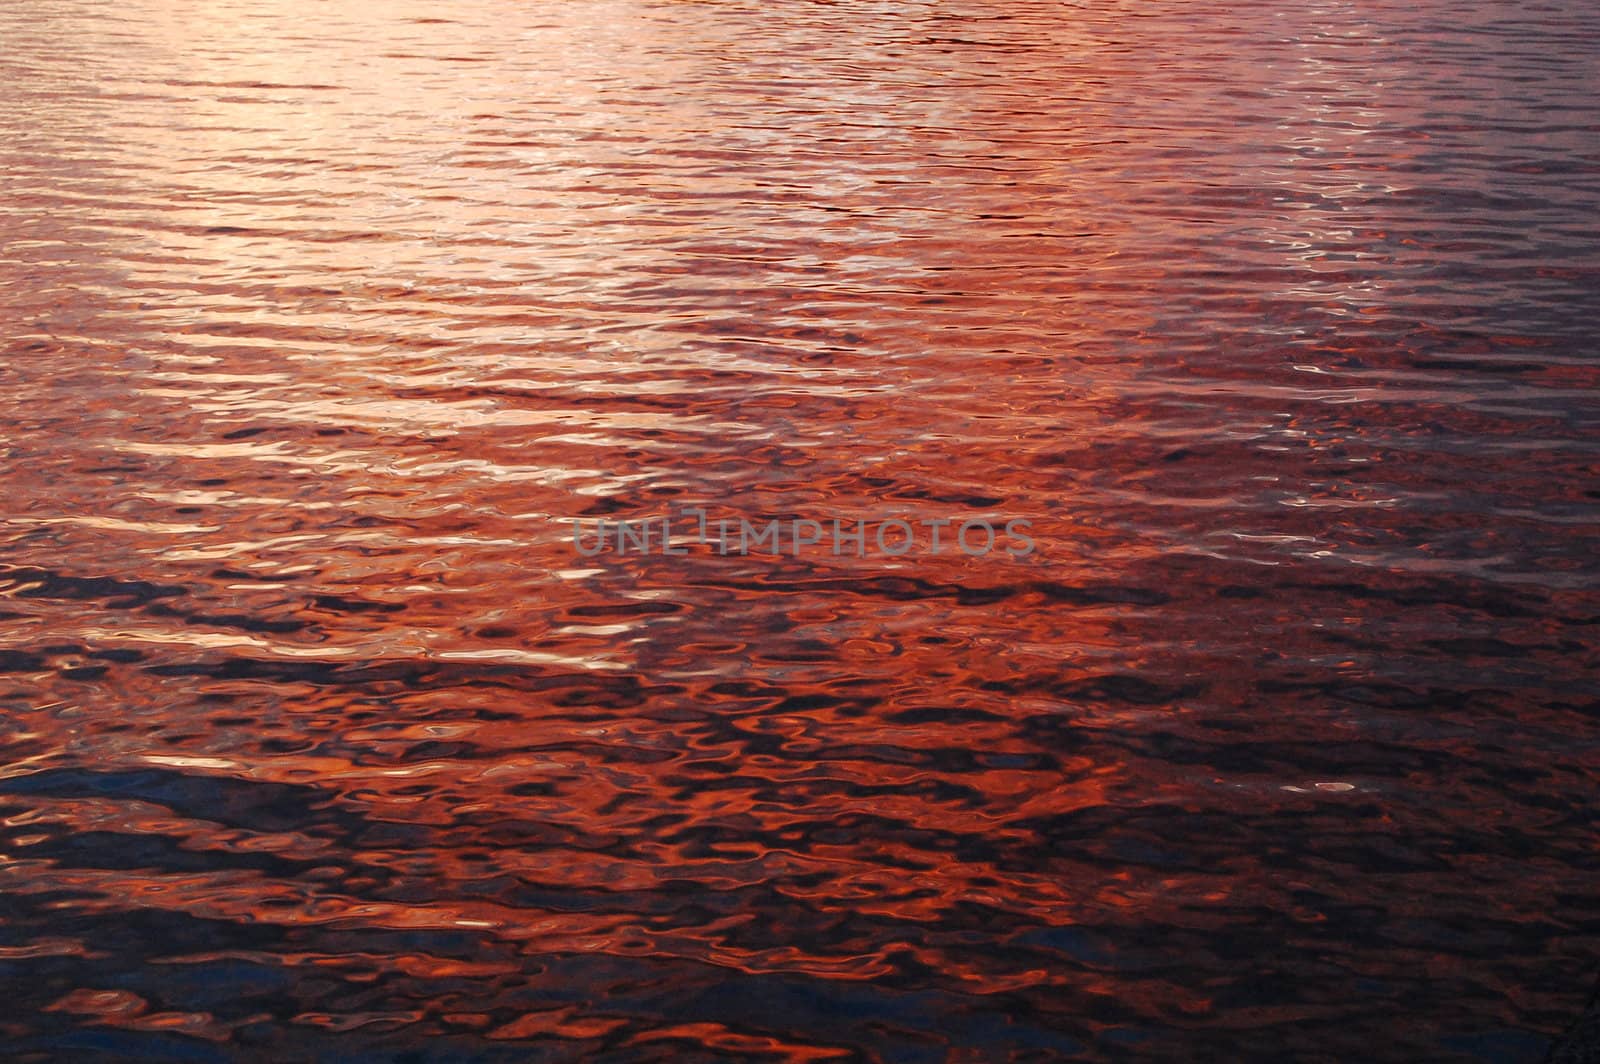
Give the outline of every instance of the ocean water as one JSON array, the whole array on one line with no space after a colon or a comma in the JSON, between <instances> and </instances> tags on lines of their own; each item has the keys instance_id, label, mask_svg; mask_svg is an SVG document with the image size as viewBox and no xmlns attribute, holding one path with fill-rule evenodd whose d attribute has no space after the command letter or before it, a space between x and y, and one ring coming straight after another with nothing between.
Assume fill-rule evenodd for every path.
<instances>
[{"instance_id":1,"label":"ocean water","mask_svg":"<svg viewBox=\"0 0 1600 1064\"><path fill-rule=\"evenodd\" d=\"M1239 1L451 0L328 5L301 0L9 0L0 13L0 1036L13 1060L955 1061L1532 1061L1579 1009L1597 970L1600 542L1600 7L1582 0ZM800 548L587 551L573 531L700 510L712 521L916 528L911 550ZM933 549L923 529L1027 521L1033 551Z\"/></svg>"}]
</instances>

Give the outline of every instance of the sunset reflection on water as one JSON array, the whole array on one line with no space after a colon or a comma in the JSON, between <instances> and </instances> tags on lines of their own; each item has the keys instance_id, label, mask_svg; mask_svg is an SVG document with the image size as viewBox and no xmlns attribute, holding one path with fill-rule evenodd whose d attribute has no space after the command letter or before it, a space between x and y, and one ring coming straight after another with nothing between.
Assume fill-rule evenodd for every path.
<instances>
[{"instance_id":1,"label":"sunset reflection on water","mask_svg":"<svg viewBox=\"0 0 1600 1064\"><path fill-rule=\"evenodd\" d=\"M660 1060L1531 1060L1579 1008L1594 971L1596 538L1600 13L1583 3L1124 3L399 2L14 0L0 12L0 477L0 978L11 1001L0 1028L15 1059ZM734 520L1028 520L1036 552L579 554L570 522L650 517L695 506Z\"/></svg>"}]
</instances>

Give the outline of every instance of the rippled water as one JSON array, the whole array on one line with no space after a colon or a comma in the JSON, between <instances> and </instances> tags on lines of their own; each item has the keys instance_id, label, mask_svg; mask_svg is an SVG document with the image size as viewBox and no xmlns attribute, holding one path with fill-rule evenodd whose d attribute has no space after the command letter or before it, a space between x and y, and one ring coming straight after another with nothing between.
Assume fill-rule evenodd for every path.
<instances>
[{"instance_id":1,"label":"rippled water","mask_svg":"<svg viewBox=\"0 0 1600 1064\"><path fill-rule=\"evenodd\" d=\"M831 1060L1531 1060L1578 1010L1595 967L1600 360L1600 10L1587 0L1318 2L546 0L323 5L302 0L11 0L0 12L1 757L0 1030L14 1059ZM1033 555L579 555L567 520L642 517L693 504L732 518L1031 520Z\"/></svg>"}]
</instances>

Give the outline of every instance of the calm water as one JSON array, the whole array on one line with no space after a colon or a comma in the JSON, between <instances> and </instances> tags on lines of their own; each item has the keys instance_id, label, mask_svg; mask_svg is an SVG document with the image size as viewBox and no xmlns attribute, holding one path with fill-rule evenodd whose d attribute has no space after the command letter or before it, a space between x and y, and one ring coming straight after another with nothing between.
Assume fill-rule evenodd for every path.
<instances>
[{"instance_id":1,"label":"calm water","mask_svg":"<svg viewBox=\"0 0 1600 1064\"><path fill-rule=\"evenodd\" d=\"M11 0L0 11L0 705L0 1032L13 1059L655 1061L1532 1060L1579 1009L1596 969L1600 452L1600 9L1589 0L1348 0L1344 2L471 0L334 5L298 0ZM651 516L688 504L733 517L1030 519L1034 555L579 555L566 520Z\"/></svg>"}]
</instances>

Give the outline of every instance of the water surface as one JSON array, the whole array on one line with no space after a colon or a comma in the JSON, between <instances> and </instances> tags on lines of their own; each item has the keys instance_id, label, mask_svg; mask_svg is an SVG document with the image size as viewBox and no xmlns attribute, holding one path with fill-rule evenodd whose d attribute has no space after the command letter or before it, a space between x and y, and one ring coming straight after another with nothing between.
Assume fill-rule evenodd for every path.
<instances>
[{"instance_id":1,"label":"water surface","mask_svg":"<svg viewBox=\"0 0 1600 1064\"><path fill-rule=\"evenodd\" d=\"M1345 2L469 0L338 5L289 0L11 0L0 12L0 705L0 1029L16 1059L835 1060L1531 1060L1579 1008L1595 966L1596 620L1600 501L1600 10L1586 0ZM642 517L693 504L733 518L1031 520L1032 556L578 555L565 520Z\"/></svg>"}]
</instances>

